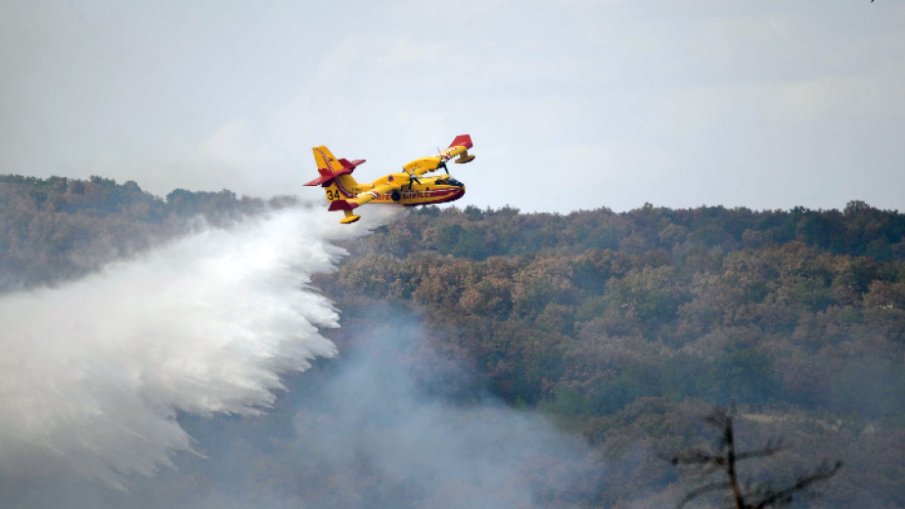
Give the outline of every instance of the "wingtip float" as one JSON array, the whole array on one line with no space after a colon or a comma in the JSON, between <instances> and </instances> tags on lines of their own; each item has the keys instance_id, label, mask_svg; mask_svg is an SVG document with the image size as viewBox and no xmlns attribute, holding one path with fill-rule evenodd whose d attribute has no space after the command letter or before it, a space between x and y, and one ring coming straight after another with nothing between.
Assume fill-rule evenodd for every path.
<instances>
[{"instance_id":1,"label":"wingtip float","mask_svg":"<svg viewBox=\"0 0 905 509\"><path fill-rule=\"evenodd\" d=\"M435 155L416 159L404 165L401 172L387 174L369 184L358 182L350 175L365 159L349 161L343 158L336 159L326 146L319 146L312 149L320 176L304 185L309 186L321 186L325 189L330 211L343 211L344 215L340 222L346 225L358 221L361 217L351 212L365 203L376 203L409 206L436 204L457 200L465 194L465 185L450 176L446 164L451 159L458 164L468 163L476 158L467 152L473 145L470 135L463 134L456 137L448 147ZM423 176L443 168L446 174L438 176Z\"/></svg>"}]
</instances>

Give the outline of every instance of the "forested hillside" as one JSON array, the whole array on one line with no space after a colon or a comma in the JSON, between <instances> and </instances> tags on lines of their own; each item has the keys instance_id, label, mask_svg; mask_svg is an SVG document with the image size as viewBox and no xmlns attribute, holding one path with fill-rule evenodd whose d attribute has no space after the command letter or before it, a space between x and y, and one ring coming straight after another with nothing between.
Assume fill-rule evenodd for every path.
<instances>
[{"instance_id":1,"label":"forested hillside","mask_svg":"<svg viewBox=\"0 0 905 509\"><path fill-rule=\"evenodd\" d=\"M846 470L825 486L827 506L905 507L905 369L905 215L875 209L862 202L850 202L843 211L756 211L715 207L675 210L647 206L621 215L604 209L564 215L522 214L516 210L422 209L350 247L355 253L323 287L339 298L349 323L355 319L355 307L388 300L422 311L427 335L450 356L467 361L493 393L513 405L537 408L584 435L611 467L601 499L607 507L629 504L647 489L672 483L676 475L661 459L677 449L700 423L689 418L713 404L737 405L744 433L761 438L783 435L794 449L768 467L779 478L822 458L843 459Z\"/></svg>"},{"instance_id":2,"label":"forested hillside","mask_svg":"<svg viewBox=\"0 0 905 509\"><path fill-rule=\"evenodd\" d=\"M450 336L444 339L477 364L501 396L514 403L545 404L560 414L607 415L642 396L694 397L718 403L787 404L872 418L902 420L905 416L902 372L893 365L901 359L905 328L905 216L853 202L843 211L756 212L713 208L675 211L648 207L622 215L603 210L560 216L499 211L423 209L352 246L355 253L340 270L334 287L345 297L359 295L407 302L426 310L426 318ZM851 380L872 391L853 399Z\"/></svg>"},{"instance_id":3,"label":"forested hillside","mask_svg":"<svg viewBox=\"0 0 905 509\"><path fill-rule=\"evenodd\" d=\"M238 198L231 191L209 192L193 192L177 189L162 199L144 191L134 182L119 184L112 180L94 176L88 181L58 177L43 179L13 175L0 175L0 290L46 283L84 274L111 260L145 250L154 244L200 227L199 221L221 226L249 214L262 211L268 203L261 199ZM282 206L293 200L287 198L271 200L270 205Z\"/></svg>"},{"instance_id":4,"label":"forested hillside","mask_svg":"<svg viewBox=\"0 0 905 509\"><path fill-rule=\"evenodd\" d=\"M351 252L338 271L314 281L343 312L342 328L328 333L344 350L355 349L358 332L374 328L375 319L391 337L394 321L417 315L424 338L449 362L457 383L444 385L431 376L429 390L463 407L489 395L513 407L544 413L562 429L587 440L589 460L600 466L600 477L568 503L575 507L673 507L682 496L684 476L664 459L709 435L697 418L715 404L736 406L739 440L750 450L772 435L784 437L790 450L758 465L764 479L791 479L823 458L843 460L843 471L817 489L823 496L802 501L808 507L905 507L905 215L852 201L842 210L756 211L716 207L676 210L648 206L622 214L603 208L564 215L519 213L516 209L416 208L401 219L345 246ZM93 177L90 181L0 176L0 291L83 275L115 257L133 253L193 228L194 217L222 225L268 206L266 202L221 193L174 192L160 200L136 186ZM270 202L271 207L292 203L289 199Z\"/></svg>"}]
</instances>

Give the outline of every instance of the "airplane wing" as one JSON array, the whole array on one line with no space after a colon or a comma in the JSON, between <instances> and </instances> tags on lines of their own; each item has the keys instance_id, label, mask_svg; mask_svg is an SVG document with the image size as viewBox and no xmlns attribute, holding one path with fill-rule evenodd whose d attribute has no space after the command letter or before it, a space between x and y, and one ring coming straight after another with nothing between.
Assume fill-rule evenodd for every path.
<instances>
[{"instance_id":1,"label":"airplane wing","mask_svg":"<svg viewBox=\"0 0 905 509\"><path fill-rule=\"evenodd\" d=\"M460 164L469 162L473 160L476 156L468 154L467 149L474 147L470 135L464 134L456 137L446 150L441 151L435 156L431 156L418 159L412 161L403 166L404 171L410 175L416 177L436 170L441 167L445 167L445 162L454 157L459 157L454 161Z\"/></svg>"}]
</instances>

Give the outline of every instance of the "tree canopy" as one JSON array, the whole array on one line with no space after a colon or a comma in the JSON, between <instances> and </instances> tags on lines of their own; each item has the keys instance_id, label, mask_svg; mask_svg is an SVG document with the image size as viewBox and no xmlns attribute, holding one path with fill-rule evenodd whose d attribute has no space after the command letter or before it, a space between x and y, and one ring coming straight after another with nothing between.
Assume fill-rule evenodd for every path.
<instances>
[{"instance_id":1,"label":"tree canopy","mask_svg":"<svg viewBox=\"0 0 905 509\"><path fill-rule=\"evenodd\" d=\"M488 394L512 406L537 410L587 440L590 456L608 467L593 495L576 503L581 507L625 507L682 500L684 479L662 457L692 445L701 436L694 419L712 405L737 405L736 432L754 442L779 434L795 445L782 464L767 465L774 478L792 477L825 453L846 463L818 506L905 507L905 464L900 453L905 433L905 215L852 200L843 210L755 210L711 207L678 210L649 206L619 214L605 208L568 214L522 213L515 209L421 208L345 247L351 252L337 272L314 280L343 309L343 327L328 334L344 348L355 348L355 332L372 326L375 308L387 305L423 320L425 340L469 377L467 388L428 387L461 406ZM213 193L176 190L163 199L142 191L137 184L94 177L88 180L0 176L0 292L80 276L115 258L135 253L194 228L199 218L217 226L292 200L265 202L224 191Z\"/></svg>"}]
</instances>

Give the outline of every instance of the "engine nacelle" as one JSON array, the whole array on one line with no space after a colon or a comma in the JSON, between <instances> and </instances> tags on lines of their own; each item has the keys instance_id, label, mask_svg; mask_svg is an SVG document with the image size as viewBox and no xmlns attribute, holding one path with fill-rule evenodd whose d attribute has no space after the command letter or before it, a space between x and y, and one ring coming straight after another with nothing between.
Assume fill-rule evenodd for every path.
<instances>
[{"instance_id":1,"label":"engine nacelle","mask_svg":"<svg viewBox=\"0 0 905 509\"><path fill-rule=\"evenodd\" d=\"M475 159L476 156L468 154L467 151L465 151L460 154L459 154L458 158L453 161L458 164L462 164L470 162Z\"/></svg>"}]
</instances>

